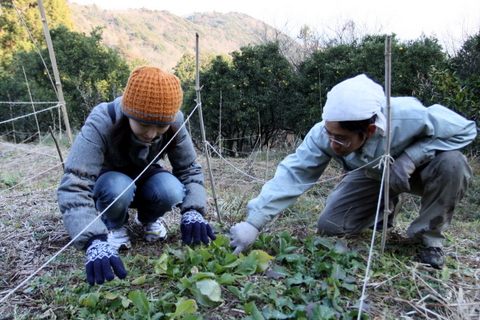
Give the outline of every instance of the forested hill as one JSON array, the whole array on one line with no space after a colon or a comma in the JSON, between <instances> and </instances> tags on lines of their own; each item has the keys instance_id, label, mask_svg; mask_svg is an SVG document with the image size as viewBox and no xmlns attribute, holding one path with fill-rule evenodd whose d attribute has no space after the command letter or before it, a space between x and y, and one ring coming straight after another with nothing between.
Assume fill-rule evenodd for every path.
<instances>
[{"instance_id":1,"label":"forested hill","mask_svg":"<svg viewBox=\"0 0 480 320\"><path fill-rule=\"evenodd\" d=\"M195 34L198 33L200 37L200 53L227 54L249 44L253 45L261 43L279 34L276 30L262 22L243 13L229 13L225 14L216 12L196 13L186 19L166 11L143 9L115 10L105 10L95 5L84 6L71 2L67 2L72 12L72 19L76 30L89 34L94 27L104 27L103 32L104 44L109 47L117 47L124 58L129 61L144 59L148 63L158 66L166 70L170 70L175 66L182 55L187 51L193 53L195 49Z\"/></svg>"}]
</instances>

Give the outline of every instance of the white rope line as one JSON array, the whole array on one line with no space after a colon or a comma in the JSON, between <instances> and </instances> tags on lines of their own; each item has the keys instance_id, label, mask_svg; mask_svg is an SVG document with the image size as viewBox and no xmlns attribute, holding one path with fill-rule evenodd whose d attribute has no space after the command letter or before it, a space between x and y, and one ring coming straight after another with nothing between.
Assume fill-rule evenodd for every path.
<instances>
[{"instance_id":1,"label":"white rope line","mask_svg":"<svg viewBox=\"0 0 480 320\"><path fill-rule=\"evenodd\" d=\"M82 230L33 273L32 273L18 285L7 294L0 300L0 304L2 303L10 296L18 290L37 274L54 260L72 244L76 241L76 239L94 223L125 193L158 158L177 135L182 127L184 127L198 107L198 103L190 114L185 120L181 127L177 131L166 145L154 158L144 170L124 189L120 195L116 198ZM381 202L381 192L383 189L383 183L385 175L385 162L394 160L388 156L381 156L367 164L352 171L362 170L361 169L375 162L380 159L379 163L374 167L379 167L384 166L384 171L382 177L376 215L374 225L374 229L371 242L368 261L365 276L359 307L359 318L363 307L363 302L365 298L366 287L369 280L369 274L371 266L376 229L377 225ZM249 174L238 168L226 159L207 141L204 143L211 148L222 160L239 172L252 179L261 182L266 182L265 180L259 179ZM337 179L345 174L340 175L340 176L313 183L305 184L293 185L279 184L285 186L297 186L318 184ZM62 164L60 164L22 182L24 183Z\"/></svg>"},{"instance_id":2,"label":"white rope line","mask_svg":"<svg viewBox=\"0 0 480 320\"><path fill-rule=\"evenodd\" d=\"M21 12L20 12L15 3L14 0L11 0L12 4L14 7L17 13L31 40L36 49L43 64L45 70L47 74L52 86L58 98L58 94L57 89L56 87L46 63L42 55L41 56L41 51L35 40L22 16Z\"/></svg>"},{"instance_id":3,"label":"white rope line","mask_svg":"<svg viewBox=\"0 0 480 320\"><path fill-rule=\"evenodd\" d=\"M60 163L41 172L21 182L17 183L13 186L11 187L0 191L0 194L13 189L34 179L39 176L43 175L43 174L52 170L62 165L62 163Z\"/></svg>"},{"instance_id":4,"label":"white rope line","mask_svg":"<svg viewBox=\"0 0 480 320\"><path fill-rule=\"evenodd\" d=\"M30 149L28 148L20 147L19 145L15 144L8 143L2 142L0 140L0 145L3 145L7 147L11 150L14 149L18 149L25 152L26 155L31 154L41 155L42 156L54 158L56 159L58 156L36 151L36 150L38 146L35 147ZM50 171L58 167L64 163L60 163L41 172L27 179L26 179L19 183L16 183L12 186L6 189L0 191L0 194L2 194L13 189L26 183L44 174L45 173ZM19 161L19 163L23 163L21 162ZM44 142L46 139L45 137Z\"/></svg>"},{"instance_id":5,"label":"white rope line","mask_svg":"<svg viewBox=\"0 0 480 320\"><path fill-rule=\"evenodd\" d=\"M265 183L269 181L270 180L265 180L257 178L247 173L230 162L219 153L211 144L207 142L207 145L225 162L237 171L246 176L256 181ZM320 184L330 181L335 180L348 174L348 172L343 174L342 174L329 179L317 181L313 183L301 184L275 184L273 185L284 186L304 186ZM378 160L381 159L380 160L385 156L381 156L364 165L349 172L354 172L360 170L369 165L374 163Z\"/></svg>"},{"instance_id":6,"label":"white rope line","mask_svg":"<svg viewBox=\"0 0 480 320\"><path fill-rule=\"evenodd\" d=\"M394 159L390 156L383 155L378 166L383 165L384 169L383 170L382 178L379 192L379 196L377 204L377 209L374 222L373 229L372 237L370 246L369 253L365 275L363 283L361 296L359 300L359 307L358 316L357 320L361 320L361 316L363 309L363 304L366 297L366 288L368 283L370 279L369 272L370 274L371 263L376 234L377 226L379 215L381 205L382 193L384 187L384 183L386 168L384 164L388 161L392 161ZM388 199L384 201L389 201Z\"/></svg>"},{"instance_id":7,"label":"white rope line","mask_svg":"<svg viewBox=\"0 0 480 320\"><path fill-rule=\"evenodd\" d=\"M239 140L250 139L254 138L254 139L258 138L258 136L252 135L251 136L247 136L234 138L219 138L219 140L224 141L232 141Z\"/></svg>"},{"instance_id":8,"label":"white rope line","mask_svg":"<svg viewBox=\"0 0 480 320\"><path fill-rule=\"evenodd\" d=\"M58 101L44 102L34 102L36 101L24 102L19 101L17 102L0 102L0 105L4 104L9 105L18 105L29 104L27 105L36 104L59 104L59 102Z\"/></svg>"},{"instance_id":9,"label":"white rope line","mask_svg":"<svg viewBox=\"0 0 480 320\"><path fill-rule=\"evenodd\" d=\"M58 155L54 155L35 151L35 148L31 149L18 146L17 145L3 142L0 141L0 145L3 145L12 149L18 149L24 151L25 151L26 154L36 154L54 158L58 158Z\"/></svg>"},{"instance_id":10,"label":"white rope line","mask_svg":"<svg viewBox=\"0 0 480 320\"><path fill-rule=\"evenodd\" d=\"M374 245L379 214L381 205L382 193L384 186L385 173L386 169L386 165L387 161L393 164L394 160L390 155L382 155L369 163L350 172L358 171L367 166L374 163L378 160L380 160L378 164L373 167L376 168L380 168L383 166L383 171L379 193L375 218L372 237L369 251L369 255L364 279L362 289L362 294L359 303L359 307L358 320L360 320L363 308L363 303L365 299L366 287L369 281L369 275L370 271ZM212 145L208 143L211 149L224 161L229 165L239 172L257 181L264 182L266 181L252 176L238 168L222 156ZM278 184L274 185L291 186L297 186L319 184L329 181L337 179L345 174L329 179L309 184L292 185Z\"/></svg>"},{"instance_id":11,"label":"white rope line","mask_svg":"<svg viewBox=\"0 0 480 320\"><path fill-rule=\"evenodd\" d=\"M217 142L213 144L216 145L218 145L223 151L223 153L228 152L235 154L239 154L248 155L252 154L254 151L255 150L249 151L241 151L233 149L228 148L224 146L223 146L219 143L220 141Z\"/></svg>"},{"instance_id":12,"label":"white rope line","mask_svg":"<svg viewBox=\"0 0 480 320\"><path fill-rule=\"evenodd\" d=\"M22 141L16 142L13 143L22 144L27 143L36 137L38 137L38 133L34 133L23 131L13 130L11 130L0 135L0 137L8 137L8 136L13 134L24 135L25 137ZM49 135L46 136L49 137ZM44 140L46 139L41 139Z\"/></svg>"},{"instance_id":13,"label":"white rope line","mask_svg":"<svg viewBox=\"0 0 480 320\"><path fill-rule=\"evenodd\" d=\"M178 134L181 128L188 122L194 111L198 108L198 103L187 118L186 118L184 122L164 147L135 179L124 189L120 195L111 202L102 212L74 237L62 248L56 253L34 272L31 274L24 280L0 300L0 304L4 302L7 298L15 292L25 284L39 272L49 264L61 253L72 244L73 244L76 239L94 223L128 190L141 176L142 174L146 172L151 165L155 163L159 157Z\"/></svg>"},{"instance_id":14,"label":"white rope line","mask_svg":"<svg viewBox=\"0 0 480 320\"><path fill-rule=\"evenodd\" d=\"M2 136L6 136L15 132L17 132L19 131L11 130L9 131L8 131L0 135L0 138Z\"/></svg>"},{"instance_id":15,"label":"white rope line","mask_svg":"<svg viewBox=\"0 0 480 320\"><path fill-rule=\"evenodd\" d=\"M375 164L374 168L381 168L383 166L385 171L386 163L389 162L391 164L393 164L395 161L393 157L389 155L382 155L381 158L380 162L376 165ZM383 176L385 173L384 171Z\"/></svg>"},{"instance_id":16,"label":"white rope line","mask_svg":"<svg viewBox=\"0 0 480 320\"><path fill-rule=\"evenodd\" d=\"M3 124L15 121L19 119L24 118L29 116L38 114L42 112L47 111L52 109L57 108L61 105L58 104L57 105L44 109L28 114L20 116L16 118L11 119L0 122L0 125Z\"/></svg>"}]
</instances>

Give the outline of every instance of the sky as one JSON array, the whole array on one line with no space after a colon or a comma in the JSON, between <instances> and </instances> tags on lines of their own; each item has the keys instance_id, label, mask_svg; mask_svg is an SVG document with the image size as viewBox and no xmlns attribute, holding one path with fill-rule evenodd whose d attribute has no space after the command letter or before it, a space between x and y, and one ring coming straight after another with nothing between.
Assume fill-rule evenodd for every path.
<instances>
[{"instance_id":1,"label":"sky","mask_svg":"<svg viewBox=\"0 0 480 320\"><path fill-rule=\"evenodd\" d=\"M351 19L355 22L357 30L365 34L394 33L402 40L416 40L422 35L437 37L445 47L461 44L470 36L480 33L480 0L457 0L453 1L423 0L384 1L376 0L331 0L327 1L303 0L246 0L232 1L210 0L173 0L168 1L154 0L69 0L81 4L94 4L103 9L114 9L145 8L153 10L167 10L176 15L185 17L195 12L242 12L267 23L283 32L295 37L298 33L299 28L304 25L308 25L311 29L321 33L326 30L338 30L338 26Z\"/></svg>"}]
</instances>

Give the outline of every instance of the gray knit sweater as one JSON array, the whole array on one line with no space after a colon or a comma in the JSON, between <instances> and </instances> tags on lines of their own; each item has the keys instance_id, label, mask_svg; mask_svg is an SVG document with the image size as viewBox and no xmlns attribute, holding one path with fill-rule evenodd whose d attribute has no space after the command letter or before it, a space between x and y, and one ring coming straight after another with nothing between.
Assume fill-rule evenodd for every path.
<instances>
[{"instance_id":1,"label":"gray knit sweater","mask_svg":"<svg viewBox=\"0 0 480 320\"><path fill-rule=\"evenodd\" d=\"M113 150L110 145L110 129L113 124L112 119L108 112L108 103L101 103L92 110L76 139L69 153L65 166L65 171L57 193L59 208L63 215L64 225L71 238L79 235L74 243L80 249L84 248L87 241L94 236L107 234L107 229L104 223L98 218L87 230L82 230L98 216L93 199L93 187L99 174L103 170L127 170L131 172L141 172L158 154L162 141L162 136L149 143L143 143L138 140L129 147L129 159L125 159L117 150ZM206 192L203 184L204 178L201 165L196 160L197 155L190 137L185 127L181 127L184 120L183 114L179 111L174 122L179 129L176 148L167 154L172 167L172 172L184 185L186 189L186 195L180 207L182 213L190 209L195 209L204 215L206 205ZM115 100L115 118L118 119L121 115L121 97ZM161 166L161 160L156 160L156 164Z\"/></svg>"}]
</instances>

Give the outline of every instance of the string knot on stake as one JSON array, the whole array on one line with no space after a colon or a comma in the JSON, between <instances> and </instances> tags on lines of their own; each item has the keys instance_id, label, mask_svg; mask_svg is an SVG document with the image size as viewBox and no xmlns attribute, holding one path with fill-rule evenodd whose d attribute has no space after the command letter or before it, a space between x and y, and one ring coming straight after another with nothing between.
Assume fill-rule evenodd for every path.
<instances>
[{"instance_id":1,"label":"string knot on stake","mask_svg":"<svg viewBox=\"0 0 480 320\"><path fill-rule=\"evenodd\" d=\"M386 167L387 163L392 164L395 162L394 158L390 155L385 155L381 156L378 164L373 167L374 168L379 168Z\"/></svg>"}]
</instances>

